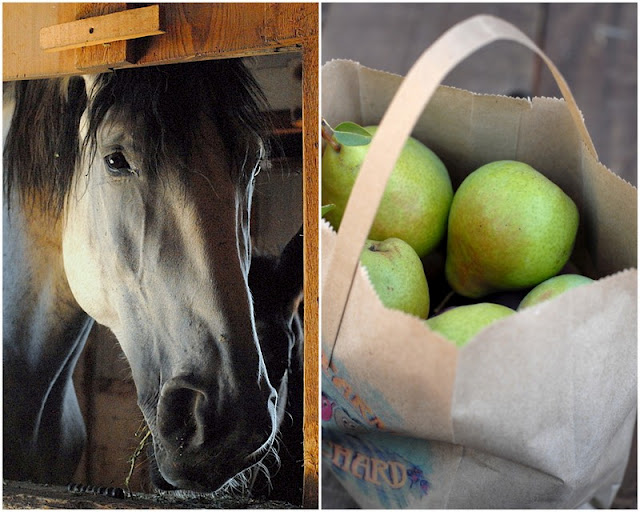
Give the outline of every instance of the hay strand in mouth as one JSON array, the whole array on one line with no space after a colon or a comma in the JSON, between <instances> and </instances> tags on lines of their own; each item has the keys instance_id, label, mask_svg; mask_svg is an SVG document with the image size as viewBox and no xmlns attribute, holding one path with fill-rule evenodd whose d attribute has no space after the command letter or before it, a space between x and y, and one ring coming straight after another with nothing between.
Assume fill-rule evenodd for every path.
<instances>
[{"instance_id":1,"label":"hay strand in mouth","mask_svg":"<svg viewBox=\"0 0 640 512\"><path fill-rule=\"evenodd\" d=\"M142 436L142 438L132 455L129 459L130 466L129 471L125 479L124 485L127 490L128 495L131 496L130 482L134 472L137 459L142 453L145 447L149 441L151 435L151 431L148 427L144 421L141 426L135 434L136 437Z\"/></svg>"}]
</instances>

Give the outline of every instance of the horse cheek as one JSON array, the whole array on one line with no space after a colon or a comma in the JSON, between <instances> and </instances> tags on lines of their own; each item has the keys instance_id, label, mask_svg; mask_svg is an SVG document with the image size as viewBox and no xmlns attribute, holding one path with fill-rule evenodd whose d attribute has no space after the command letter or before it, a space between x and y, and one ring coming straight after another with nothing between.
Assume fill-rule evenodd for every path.
<instances>
[{"instance_id":1,"label":"horse cheek","mask_svg":"<svg viewBox=\"0 0 640 512\"><path fill-rule=\"evenodd\" d=\"M69 215L63 233L63 263L69 286L76 300L82 309L101 324L111 326L117 318L117 314L109 305L106 289L104 285L106 281L99 260L98 248L92 242L92 238L83 227L82 216L78 215Z\"/></svg>"}]
</instances>

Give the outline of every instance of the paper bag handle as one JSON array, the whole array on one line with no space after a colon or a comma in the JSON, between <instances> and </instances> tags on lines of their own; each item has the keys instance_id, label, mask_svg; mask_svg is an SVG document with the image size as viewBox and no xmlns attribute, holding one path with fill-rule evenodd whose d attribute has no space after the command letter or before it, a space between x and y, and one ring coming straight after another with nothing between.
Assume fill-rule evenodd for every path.
<instances>
[{"instance_id":1,"label":"paper bag handle","mask_svg":"<svg viewBox=\"0 0 640 512\"><path fill-rule=\"evenodd\" d=\"M523 33L513 25L493 16L479 15L455 25L434 42L414 64L402 82L385 113L373 138L354 185L342 219L334 250L326 269L323 269L322 332L323 343L328 351L326 360L330 361L359 260L361 251L371 227L389 177L405 143L430 99L444 78L451 70L475 51L497 40L510 40L524 45L539 55L547 65L567 103L571 115L587 149L597 160L597 154L572 94L564 79L550 59ZM336 279L332 276L347 274L349 279Z\"/></svg>"}]
</instances>

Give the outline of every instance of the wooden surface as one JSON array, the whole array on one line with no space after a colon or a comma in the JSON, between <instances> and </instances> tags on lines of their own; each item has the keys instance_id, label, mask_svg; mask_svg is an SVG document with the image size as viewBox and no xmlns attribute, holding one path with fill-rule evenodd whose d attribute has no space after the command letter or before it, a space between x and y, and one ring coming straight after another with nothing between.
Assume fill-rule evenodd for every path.
<instances>
[{"instance_id":1,"label":"wooden surface","mask_svg":"<svg viewBox=\"0 0 640 512\"><path fill-rule=\"evenodd\" d=\"M602 163L631 183L637 186L637 7L635 3L619 4L495 4L322 4L322 63L334 58L349 58L370 67L404 75L416 59L437 37L454 24L473 15L482 13L495 15L513 23L534 40L556 64L569 84L580 107ZM559 92L548 71L541 68L539 60L529 51L512 43L497 42L473 55L450 74L444 83L481 93L558 96Z\"/></svg>"},{"instance_id":2,"label":"wooden surface","mask_svg":"<svg viewBox=\"0 0 640 512\"><path fill-rule=\"evenodd\" d=\"M310 41L303 47L303 150L306 164L303 183L304 235L305 239L304 256L305 261L304 290L305 315L304 322L305 355L304 378L304 473L303 504L304 508L317 508L319 493L318 485L319 473L319 320L319 266L318 237L319 189L319 119L318 68L319 64L318 45Z\"/></svg>"},{"instance_id":3,"label":"wooden surface","mask_svg":"<svg viewBox=\"0 0 640 512\"><path fill-rule=\"evenodd\" d=\"M125 10L108 14L42 28L40 32L40 46L45 52L60 51L121 41L156 35L163 33L160 18L160 5L151 6Z\"/></svg>"},{"instance_id":4,"label":"wooden surface","mask_svg":"<svg viewBox=\"0 0 640 512\"><path fill-rule=\"evenodd\" d=\"M110 48L103 46L77 60L75 50L47 53L40 48L39 35L40 28L71 22L90 13L95 16L119 10L125 4L115 7L107 3L87 4L26 3L4 3L3 8L3 77L4 81L28 78L42 78L59 75L77 74L88 69L172 63L194 60L251 56L283 51L299 51L305 41L318 37L318 5L311 3L229 3L215 4L193 3L167 3L162 5L163 23L167 33L138 40L125 41L126 51L130 57L126 60L109 58ZM84 10L85 15L78 17L76 10Z\"/></svg>"},{"instance_id":5,"label":"wooden surface","mask_svg":"<svg viewBox=\"0 0 640 512\"><path fill-rule=\"evenodd\" d=\"M75 20L76 12L75 4L63 3L19 4L3 3L3 80L13 80L31 77L43 77L55 75L60 70L70 71L75 68L75 55L74 51L61 52L46 54L40 47L39 33L41 28L59 23L63 23Z\"/></svg>"},{"instance_id":6,"label":"wooden surface","mask_svg":"<svg viewBox=\"0 0 640 512\"><path fill-rule=\"evenodd\" d=\"M134 45L126 40L118 40L106 44L87 46L59 53L72 53L75 57L74 68L87 73L97 73L128 66L135 63ZM115 2L111 3L77 3L75 19L82 20L121 12L127 8L126 3Z\"/></svg>"},{"instance_id":7,"label":"wooden surface","mask_svg":"<svg viewBox=\"0 0 640 512\"><path fill-rule=\"evenodd\" d=\"M637 187L637 4L624 4L601 3L595 4L548 5L544 35L544 49L560 69L573 90L577 102L583 113L601 162ZM535 90L538 95L555 96L555 87L548 72L543 72Z\"/></svg>"},{"instance_id":8,"label":"wooden surface","mask_svg":"<svg viewBox=\"0 0 640 512\"><path fill-rule=\"evenodd\" d=\"M136 390L127 361L114 335L105 327L95 325L91 332L86 346L74 375L74 380L87 430L87 445L80 464L74 476L75 481L99 486L114 487L123 487L130 469L129 460L142 438L136 434L143 424L143 416L137 405ZM130 483L130 488L135 491L150 491L146 453L137 461Z\"/></svg>"}]
</instances>

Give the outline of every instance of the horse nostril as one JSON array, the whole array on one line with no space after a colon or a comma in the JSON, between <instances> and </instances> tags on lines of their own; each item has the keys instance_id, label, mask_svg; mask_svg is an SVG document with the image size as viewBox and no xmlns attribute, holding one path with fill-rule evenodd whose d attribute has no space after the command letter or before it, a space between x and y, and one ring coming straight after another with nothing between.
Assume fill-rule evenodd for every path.
<instances>
[{"instance_id":1,"label":"horse nostril","mask_svg":"<svg viewBox=\"0 0 640 512\"><path fill-rule=\"evenodd\" d=\"M248 467L259 463L272 446L278 405L275 390L270 386L257 386L254 381L252 389L243 388L244 393L242 407L236 395L228 396L220 392L220 382L215 379L206 380L205 386L192 375L171 378L162 386L157 406L156 423L154 430L154 456L161 477L172 487L199 490L215 490L227 480Z\"/></svg>"},{"instance_id":2,"label":"horse nostril","mask_svg":"<svg viewBox=\"0 0 640 512\"><path fill-rule=\"evenodd\" d=\"M182 379L172 379L164 385L158 405L157 418L158 433L166 444L170 447L181 452L187 449L192 449L201 446L205 440L205 430L207 402L207 396L205 392L189 384Z\"/></svg>"}]
</instances>

